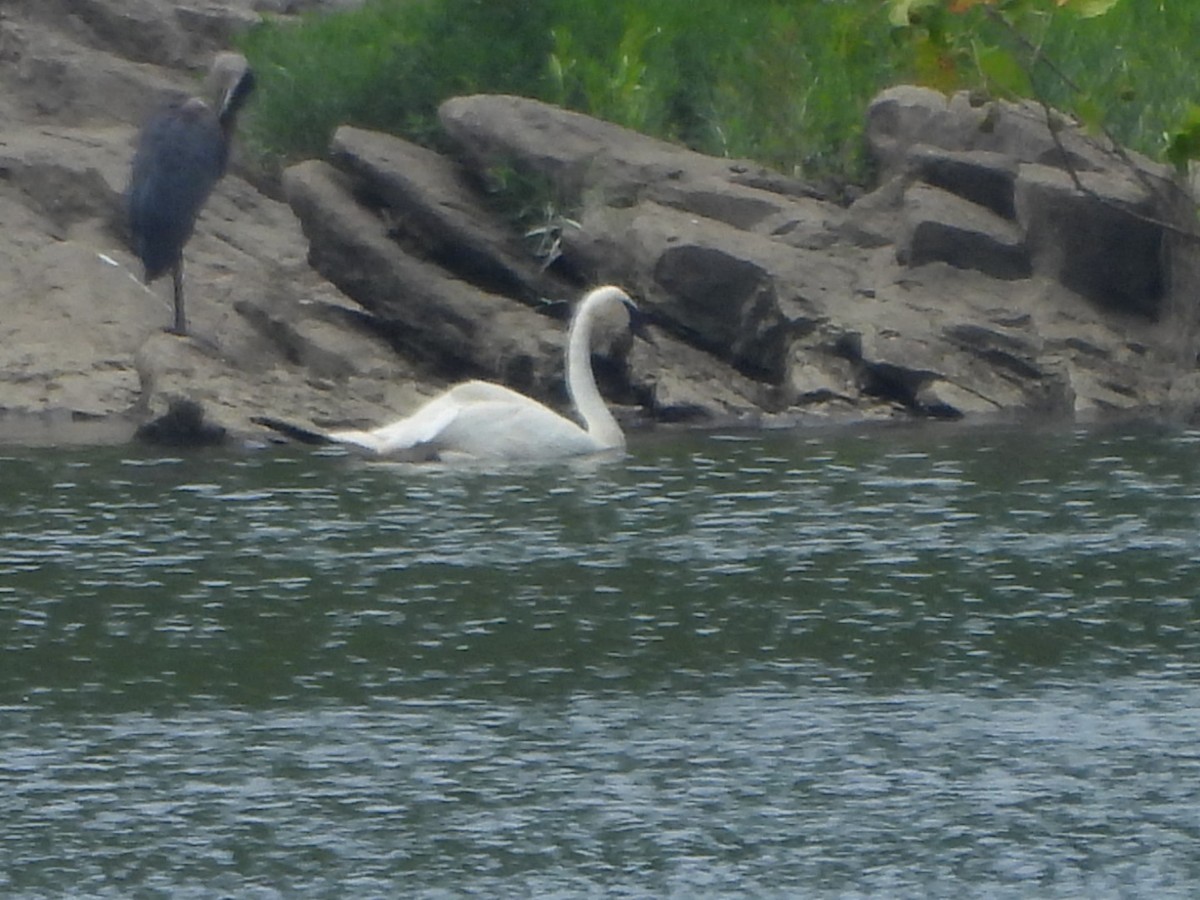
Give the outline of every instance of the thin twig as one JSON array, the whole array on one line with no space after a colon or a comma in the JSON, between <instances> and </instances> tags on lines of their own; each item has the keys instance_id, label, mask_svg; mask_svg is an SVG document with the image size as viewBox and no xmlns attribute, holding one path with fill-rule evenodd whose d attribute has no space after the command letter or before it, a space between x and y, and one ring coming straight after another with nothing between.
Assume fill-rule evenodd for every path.
<instances>
[{"instance_id":1,"label":"thin twig","mask_svg":"<svg viewBox=\"0 0 1200 900\"><path fill-rule=\"evenodd\" d=\"M1200 242L1200 235L1194 227L1184 227L1122 205L1107 198L1085 185L1076 169L1053 121L1054 110L1030 79L1036 101L1043 109L1047 128L1062 159L1064 167L1077 190L1108 207L1118 210L1144 223L1154 225L1194 242ZM1041 65L1076 95L1081 96L1085 93L1082 87L1009 22L992 6L984 6L985 14L997 24L1029 54L1034 65ZM1159 186L1133 159L1104 123L1099 123L1100 131L1110 146L1104 148L1080 131L1081 138L1090 141L1096 149L1113 155L1127 167L1142 186L1160 205L1169 207L1170 199L1161 192ZM1182 197L1195 209L1195 199L1175 181L1166 181L1174 190L1175 194Z\"/></svg>"}]
</instances>

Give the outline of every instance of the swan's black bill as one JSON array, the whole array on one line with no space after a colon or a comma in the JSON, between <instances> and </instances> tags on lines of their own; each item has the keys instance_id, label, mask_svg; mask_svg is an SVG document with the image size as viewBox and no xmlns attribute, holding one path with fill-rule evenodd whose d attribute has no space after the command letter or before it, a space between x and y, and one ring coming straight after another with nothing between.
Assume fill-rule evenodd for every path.
<instances>
[{"instance_id":1,"label":"swan's black bill","mask_svg":"<svg viewBox=\"0 0 1200 900\"><path fill-rule=\"evenodd\" d=\"M657 343L653 336L648 329L650 322L650 317L637 306L631 302L626 302L625 305L628 313L630 330L632 334L651 344Z\"/></svg>"}]
</instances>

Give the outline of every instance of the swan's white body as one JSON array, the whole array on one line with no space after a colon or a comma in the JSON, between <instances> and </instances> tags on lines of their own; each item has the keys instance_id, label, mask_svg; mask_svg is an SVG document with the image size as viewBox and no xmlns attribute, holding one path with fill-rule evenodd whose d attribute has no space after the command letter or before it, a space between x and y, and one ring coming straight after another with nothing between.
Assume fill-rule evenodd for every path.
<instances>
[{"instance_id":1,"label":"swan's white body","mask_svg":"<svg viewBox=\"0 0 1200 900\"><path fill-rule=\"evenodd\" d=\"M569 329L566 354L567 388L583 426L559 414L534 399L497 384L480 381L464 382L442 393L405 418L370 431L348 430L331 432L324 436L331 442L352 446L380 456L427 457L463 456L491 460L550 459L621 450L626 443L622 431L598 391L591 365L591 334L593 321L605 308L633 303L625 292L614 286L603 286L588 293L579 304Z\"/></svg>"}]
</instances>

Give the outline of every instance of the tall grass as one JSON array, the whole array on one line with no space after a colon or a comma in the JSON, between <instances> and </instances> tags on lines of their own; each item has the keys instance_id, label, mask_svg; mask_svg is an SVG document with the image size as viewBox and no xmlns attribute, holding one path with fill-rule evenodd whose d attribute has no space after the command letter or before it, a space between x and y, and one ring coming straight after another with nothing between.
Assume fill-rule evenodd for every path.
<instances>
[{"instance_id":1,"label":"tall grass","mask_svg":"<svg viewBox=\"0 0 1200 900\"><path fill-rule=\"evenodd\" d=\"M1190 105L1200 103L1200 3L1177 0L1123 0L1105 15L1083 20L1055 15L1045 31L1044 51L1084 92L1078 96L1043 68L1038 70L1037 83L1043 86L1046 96L1056 106L1081 110L1087 120L1102 119L1105 127L1123 143L1161 159L1171 130L1181 123Z\"/></svg>"},{"instance_id":2,"label":"tall grass","mask_svg":"<svg viewBox=\"0 0 1200 900\"><path fill-rule=\"evenodd\" d=\"M786 171L801 169L810 174L858 171L862 162L857 140L865 104L873 92L894 77L904 58L890 43L887 23L876 0L438 0L369 0L360 10L309 17L299 26L265 24L247 35L242 46L260 75L260 91L245 131L262 158L281 162L324 153L331 131L343 122L393 131L430 145L437 143L436 108L448 96L473 92L507 92L544 99L707 152L753 158Z\"/></svg>"},{"instance_id":3,"label":"tall grass","mask_svg":"<svg viewBox=\"0 0 1200 900\"><path fill-rule=\"evenodd\" d=\"M710 153L752 158L786 172L860 180L866 171L860 141L865 104L880 88L912 76L916 69L914 45L891 30L880 0L370 0L356 11L310 16L299 25L264 24L245 37L244 48L260 75L260 92L245 130L261 159L278 164L324 153L332 130L342 122L391 131L437 146L436 106L450 95L477 92L511 92L554 102ZM1109 14L1088 20L1054 14L1035 24L1030 37L1084 92L1077 96L1042 66L1032 70L1039 90L1054 104L1101 114L1106 125L1125 143L1158 155L1165 133L1200 94L1200 3L1187 0L1124 0ZM983 42L1012 42L980 14L974 20L955 17L970 46L973 28Z\"/></svg>"},{"instance_id":4,"label":"tall grass","mask_svg":"<svg viewBox=\"0 0 1200 900\"><path fill-rule=\"evenodd\" d=\"M258 74L259 91L244 131L262 159L279 163L325 154L331 132L342 123L395 131L425 144L435 141L437 108L442 99L457 93L486 90L527 90L541 79L551 39L544 28L534 28L524 21L526 12L536 15L544 0L488 2L482 0L371 0L360 9L332 14L310 14L299 24L263 24L245 36L242 47Z\"/></svg>"}]
</instances>

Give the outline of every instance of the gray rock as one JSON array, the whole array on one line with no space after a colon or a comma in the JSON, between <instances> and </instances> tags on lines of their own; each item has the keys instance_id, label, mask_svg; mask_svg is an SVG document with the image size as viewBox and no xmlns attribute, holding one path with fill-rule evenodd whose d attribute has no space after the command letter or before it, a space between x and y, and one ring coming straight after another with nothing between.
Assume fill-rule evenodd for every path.
<instances>
[{"instance_id":1,"label":"gray rock","mask_svg":"<svg viewBox=\"0 0 1200 900\"><path fill-rule=\"evenodd\" d=\"M566 204L581 204L586 197L599 197L608 205L625 206L649 200L743 229L752 229L767 222L778 228L777 218L791 210L802 198L816 204L808 187L748 161L710 157L609 123L527 98L479 95L449 99L439 108L439 120L462 155L479 169L508 164L551 180Z\"/></svg>"},{"instance_id":2,"label":"gray rock","mask_svg":"<svg viewBox=\"0 0 1200 900\"><path fill-rule=\"evenodd\" d=\"M614 280L630 285L669 331L747 375L775 385L783 379L785 356L791 334L812 330L812 313L807 304L778 294L778 279L796 271L814 255L755 234L737 230L721 222L703 219L651 202L645 202L631 208L598 207L584 212L581 232L570 234L565 251L580 258L580 268L595 273L594 280Z\"/></svg>"},{"instance_id":3,"label":"gray rock","mask_svg":"<svg viewBox=\"0 0 1200 900\"><path fill-rule=\"evenodd\" d=\"M900 85L881 92L869 105L866 116L866 136L868 148L886 178L905 169L911 149L920 144L955 152L982 152L1001 155L1018 163L1035 163L1079 170L1109 170L1114 161L1111 148L1091 138L1060 114L1031 101L1016 103L1000 100L976 101L967 91L949 97L928 88Z\"/></svg>"},{"instance_id":4,"label":"gray rock","mask_svg":"<svg viewBox=\"0 0 1200 900\"><path fill-rule=\"evenodd\" d=\"M363 306L406 354L448 378L485 377L554 402L563 402L563 324L509 298L484 291L446 273L428 248L395 238L395 228L357 200L361 195L391 190L396 176L382 166L370 168L355 160L353 186L343 173L324 163L308 162L285 172L286 191L310 238L312 264ZM758 410L761 388L665 333L654 348L637 345L626 361L627 346L598 350L599 377L609 399L630 404L640 398L657 417L669 421L742 418ZM516 258L495 230L477 243L480 248L502 248L493 263L508 261L515 268L531 265ZM435 177L418 190L424 197L404 208L426 210L432 196L450 197L453 190L433 191L439 180ZM471 231L457 219L469 198L463 197L434 229ZM388 157L393 165L405 165L410 156L401 152ZM357 147L368 142L356 136ZM494 222L476 229L496 228Z\"/></svg>"},{"instance_id":5,"label":"gray rock","mask_svg":"<svg viewBox=\"0 0 1200 900\"><path fill-rule=\"evenodd\" d=\"M120 198L127 175L127 131L123 129L83 131L65 128L14 130L0 139L0 168L9 187L19 192L25 205L41 217L54 234L64 236L76 225L91 220L117 222L120 211Z\"/></svg>"},{"instance_id":6,"label":"gray rock","mask_svg":"<svg viewBox=\"0 0 1200 900\"><path fill-rule=\"evenodd\" d=\"M915 185L905 193L904 204L905 229L897 248L898 259L904 264L914 266L936 261L945 262L960 268L974 269L996 278L1010 280L1028 277L1032 270L1023 234L1015 224L978 205L966 201L947 191L924 185Z\"/></svg>"},{"instance_id":7,"label":"gray rock","mask_svg":"<svg viewBox=\"0 0 1200 900\"><path fill-rule=\"evenodd\" d=\"M420 256L480 288L535 303L541 296L555 298L568 294L570 289L544 272L511 227L507 227L482 203L478 190L472 190L465 180L461 169L444 156L395 137L343 126L335 133L331 147L331 161L354 177L357 194L367 197L369 203L387 211L392 237L410 246Z\"/></svg>"},{"instance_id":8,"label":"gray rock","mask_svg":"<svg viewBox=\"0 0 1200 900\"><path fill-rule=\"evenodd\" d=\"M206 421L204 407L192 398L172 401L167 412L140 425L134 434L137 439L147 444L171 447L202 447L223 444L227 437L227 431L223 426Z\"/></svg>"},{"instance_id":9,"label":"gray rock","mask_svg":"<svg viewBox=\"0 0 1200 900\"><path fill-rule=\"evenodd\" d=\"M407 252L390 237L388 223L359 204L345 177L326 163L312 161L289 168L283 178L288 201L299 217L311 244L310 260L318 271L359 303L406 353L453 380L475 377L498 379L522 391L544 394L561 378L561 340L551 320L508 298L489 294L443 272L439 267Z\"/></svg>"},{"instance_id":10,"label":"gray rock","mask_svg":"<svg viewBox=\"0 0 1200 900\"><path fill-rule=\"evenodd\" d=\"M615 191L687 177L731 175L741 165L704 156L603 121L526 98L512 96L480 95L448 99L439 109L439 119L446 133L475 168L512 163L552 178L570 196L580 196L585 189L597 186Z\"/></svg>"},{"instance_id":11,"label":"gray rock","mask_svg":"<svg viewBox=\"0 0 1200 900\"><path fill-rule=\"evenodd\" d=\"M987 151L954 151L918 144L909 149L906 156L907 168L911 178L946 191L972 203L983 207L1001 218L1012 220L1015 214L1015 186L1018 164L1011 156Z\"/></svg>"},{"instance_id":12,"label":"gray rock","mask_svg":"<svg viewBox=\"0 0 1200 900\"><path fill-rule=\"evenodd\" d=\"M1146 191L1129 177L1080 175L1089 193L1081 192L1067 172L1044 166L1022 165L1017 185L1017 213L1033 255L1034 270L1061 282L1064 286L1109 309L1157 318L1163 302L1166 286L1163 250L1164 228L1150 219L1162 216Z\"/></svg>"},{"instance_id":13,"label":"gray rock","mask_svg":"<svg viewBox=\"0 0 1200 900\"><path fill-rule=\"evenodd\" d=\"M903 213L903 198L912 180L906 175L898 175L890 178L874 190L857 199L848 209L837 230L839 240L857 247L870 249L896 244L900 239L904 228Z\"/></svg>"}]
</instances>

